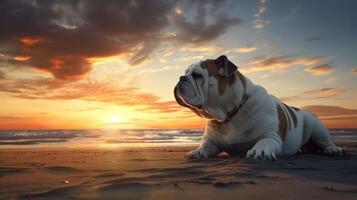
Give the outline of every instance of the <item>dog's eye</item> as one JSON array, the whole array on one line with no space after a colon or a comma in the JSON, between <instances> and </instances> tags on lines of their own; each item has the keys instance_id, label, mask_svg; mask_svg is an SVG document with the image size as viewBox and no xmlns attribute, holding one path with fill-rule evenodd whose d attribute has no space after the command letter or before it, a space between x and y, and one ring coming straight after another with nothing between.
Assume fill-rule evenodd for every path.
<instances>
[{"instance_id":1,"label":"dog's eye","mask_svg":"<svg viewBox=\"0 0 357 200\"><path fill-rule=\"evenodd\" d=\"M192 73L192 77L195 79L197 78L201 78L204 77L200 74L196 73Z\"/></svg>"}]
</instances>

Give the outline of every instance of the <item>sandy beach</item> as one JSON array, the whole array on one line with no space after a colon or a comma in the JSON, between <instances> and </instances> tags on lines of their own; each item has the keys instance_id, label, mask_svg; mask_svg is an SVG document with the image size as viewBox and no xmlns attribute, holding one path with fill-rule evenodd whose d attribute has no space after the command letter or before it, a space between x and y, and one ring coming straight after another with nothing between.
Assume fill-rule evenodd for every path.
<instances>
[{"instance_id":1,"label":"sandy beach","mask_svg":"<svg viewBox=\"0 0 357 200\"><path fill-rule=\"evenodd\" d=\"M225 155L215 158L197 161L188 161L183 158L186 152L194 147L127 148L115 149L48 149L44 148L0 150L0 199L168 199L273 199L357 199L357 149L355 144L344 145L349 155L334 157L328 157L320 155L306 154L284 157L280 157L278 161L253 161L238 157L232 157Z\"/></svg>"}]
</instances>

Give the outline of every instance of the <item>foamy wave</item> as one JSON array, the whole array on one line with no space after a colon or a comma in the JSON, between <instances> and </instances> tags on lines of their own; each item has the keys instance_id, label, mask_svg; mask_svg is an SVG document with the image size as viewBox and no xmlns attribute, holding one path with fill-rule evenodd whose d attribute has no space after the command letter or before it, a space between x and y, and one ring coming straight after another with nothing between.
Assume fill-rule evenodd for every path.
<instances>
[{"instance_id":1,"label":"foamy wave","mask_svg":"<svg viewBox=\"0 0 357 200\"><path fill-rule=\"evenodd\" d=\"M203 133L202 129L122 129L120 130L30 130L0 131L0 145L32 145L54 143L80 143L91 144L106 143L110 144L147 143L197 143L200 139Z\"/></svg>"},{"instance_id":2,"label":"foamy wave","mask_svg":"<svg viewBox=\"0 0 357 200\"><path fill-rule=\"evenodd\" d=\"M28 145L46 145L46 144L54 146L64 144L72 145L83 144L91 145L106 144L110 145L121 144L135 144L139 143L148 144L150 143L155 144L197 144L200 140L203 134L203 129L121 129L119 130L36 130L14 131L0 131L0 146L6 146L13 145L11 146ZM357 129L331 129L330 131L332 140L336 141L357 142Z\"/></svg>"}]
</instances>

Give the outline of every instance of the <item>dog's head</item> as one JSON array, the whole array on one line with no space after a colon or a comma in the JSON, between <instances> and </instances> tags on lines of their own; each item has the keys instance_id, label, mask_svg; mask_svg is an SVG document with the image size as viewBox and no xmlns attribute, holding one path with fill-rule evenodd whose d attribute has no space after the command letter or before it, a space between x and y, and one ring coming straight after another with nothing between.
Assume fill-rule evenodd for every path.
<instances>
[{"instance_id":1,"label":"dog's head","mask_svg":"<svg viewBox=\"0 0 357 200\"><path fill-rule=\"evenodd\" d=\"M178 104L189 108L198 115L205 118L220 121L224 121L227 117L227 110L231 108L230 101L233 95L232 91L237 79L237 66L232 63L226 56L222 55L216 59L210 59L193 64L187 68L184 75L179 77L179 81L174 89L175 98Z\"/></svg>"}]
</instances>

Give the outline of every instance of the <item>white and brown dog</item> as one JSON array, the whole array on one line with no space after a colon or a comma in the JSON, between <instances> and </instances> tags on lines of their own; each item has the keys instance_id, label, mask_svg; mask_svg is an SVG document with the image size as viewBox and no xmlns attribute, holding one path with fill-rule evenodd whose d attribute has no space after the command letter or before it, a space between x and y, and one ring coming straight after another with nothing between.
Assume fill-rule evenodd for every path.
<instances>
[{"instance_id":1,"label":"white and brown dog","mask_svg":"<svg viewBox=\"0 0 357 200\"><path fill-rule=\"evenodd\" d=\"M271 95L262 87L254 84L249 79L245 77L238 71L236 66L223 55L215 59L209 59L192 65L185 71L185 75L181 77L174 90L176 101L181 105L189 108L198 115L207 119L207 122L200 146L186 155L187 159L198 159L216 156L223 151L230 154L245 153L247 158L270 160L275 160L277 155L291 155L296 154L306 143L313 144L324 152L323 153L330 155L335 155L341 153L342 149L331 142L328 131L315 115L309 112L293 107L288 106L280 101L275 97Z\"/></svg>"}]
</instances>

